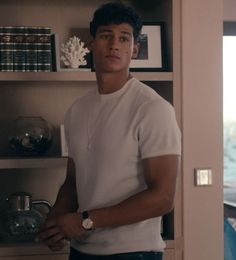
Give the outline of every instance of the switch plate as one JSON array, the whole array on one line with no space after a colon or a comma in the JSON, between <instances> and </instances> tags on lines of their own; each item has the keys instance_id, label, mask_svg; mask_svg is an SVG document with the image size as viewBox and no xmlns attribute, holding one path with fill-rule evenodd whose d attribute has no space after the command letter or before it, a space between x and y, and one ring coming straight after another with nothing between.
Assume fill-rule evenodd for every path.
<instances>
[{"instance_id":1,"label":"switch plate","mask_svg":"<svg viewBox=\"0 0 236 260\"><path fill-rule=\"evenodd\" d=\"M212 169L208 168L195 168L194 171L194 182L195 186L211 186L212 184Z\"/></svg>"}]
</instances>

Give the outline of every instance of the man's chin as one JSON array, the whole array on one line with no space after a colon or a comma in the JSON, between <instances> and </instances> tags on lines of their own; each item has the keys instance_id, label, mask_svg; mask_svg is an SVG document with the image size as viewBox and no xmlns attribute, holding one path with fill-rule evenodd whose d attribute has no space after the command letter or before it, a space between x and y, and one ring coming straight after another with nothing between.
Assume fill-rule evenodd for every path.
<instances>
[{"instance_id":1,"label":"man's chin","mask_svg":"<svg viewBox=\"0 0 236 260\"><path fill-rule=\"evenodd\" d=\"M122 69L119 67L107 67L105 68L104 68L100 70L98 70L99 72L106 73L117 73L123 70L124 69Z\"/></svg>"}]
</instances>

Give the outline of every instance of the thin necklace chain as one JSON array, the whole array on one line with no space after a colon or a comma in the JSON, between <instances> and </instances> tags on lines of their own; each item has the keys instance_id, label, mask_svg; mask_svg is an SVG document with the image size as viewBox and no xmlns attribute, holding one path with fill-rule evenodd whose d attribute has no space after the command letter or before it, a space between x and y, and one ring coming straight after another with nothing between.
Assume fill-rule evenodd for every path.
<instances>
[{"instance_id":1,"label":"thin necklace chain","mask_svg":"<svg viewBox=\"0 0 236 260\"><path fill-rule=\"evenodd\" d=\"M87 149L90 150L92 146L92 142L94 137L95 132L94 130L92 134L92 128L95 129L98 122L98 119L96 121L93 125L93 127L90 126L90 120L91 122L95 120L92 120L92 117L96 118L95 117L95 116L91 114L94 114L94 111L96 111L96 106L95 104L95 108L91 109L91 107L88 113L87 124L87 139L88 137L87 145ZM122 88L127 82L128 81L133 77L131 76L133 75L129 74L126 81L123 85ZM98 118L101 118L99 117L96 115L97 119ZM90 130L91 128L91 132Z\"/></svg>"}]
</instances>

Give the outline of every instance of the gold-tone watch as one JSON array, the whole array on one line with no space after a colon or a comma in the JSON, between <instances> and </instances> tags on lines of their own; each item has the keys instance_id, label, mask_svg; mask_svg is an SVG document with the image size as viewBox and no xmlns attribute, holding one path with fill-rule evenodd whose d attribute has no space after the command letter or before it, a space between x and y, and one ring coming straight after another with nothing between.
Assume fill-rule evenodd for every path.
<instances>
[{"instance_id":1,"label":"gold-tone watch","mask_svg":"<svg viewBox=\"0 0 236 260\"><path fill-rule=\"evenodd\" d=\"M94 223L90 217L89 218L89 214L88 211L84 211L83 213L82 211L82 220L83 218L82 223L82 227L87 231L94 229Z\"/></svg>"}]
</instances>

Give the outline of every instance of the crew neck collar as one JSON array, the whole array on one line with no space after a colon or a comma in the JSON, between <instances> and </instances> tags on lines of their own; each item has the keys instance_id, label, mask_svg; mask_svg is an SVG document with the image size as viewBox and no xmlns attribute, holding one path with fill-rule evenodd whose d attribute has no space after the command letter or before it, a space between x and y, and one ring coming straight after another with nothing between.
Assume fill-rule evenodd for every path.
<instances>
[{"instance_id":1,"label":"crew neck collar","mask_svg":"<svg viewBox=\"0 0 236 260\"><path fill-rule=\"evenodd\" d=\"M127 80L125 84L123 85L124 86L114 92L106 94L100 94L97 87L96 91L96 95L100 97L102 100L106 100L112 98L117 97L123 94L129 86L131 83L131 82L135 80L132 76L131 78Z\"/></svg>"}]
</instances>

